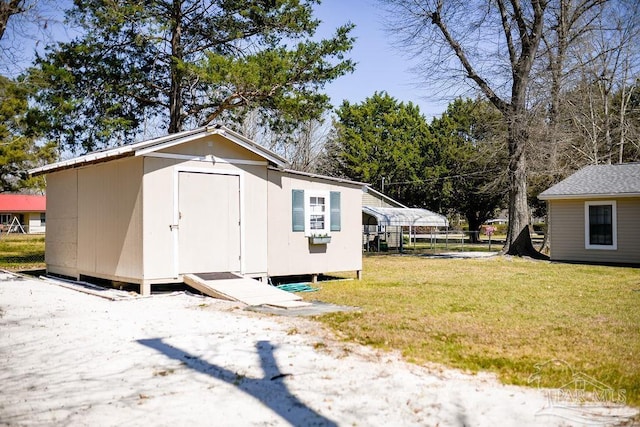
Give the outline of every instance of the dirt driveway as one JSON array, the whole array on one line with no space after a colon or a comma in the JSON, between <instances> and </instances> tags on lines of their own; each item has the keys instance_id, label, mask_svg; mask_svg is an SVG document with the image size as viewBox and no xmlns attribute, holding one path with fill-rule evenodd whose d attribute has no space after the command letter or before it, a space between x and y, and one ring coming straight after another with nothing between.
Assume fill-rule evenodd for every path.
<instances>
[{"instance_id":1,"label":"dirt driveway","mask_svg":"<svg viewBox=\"0 0 640 427\"><path fill-rule=\"evenodd\" d=\"M19 278L0 271L0 425L197 425L246 426L282 425L405 426L415 425L472 426L509 426L572 425L561 418L544 411L547 403L542 390L500 385L491 375L470 375L436 367L429 369L404 363L397 355L339 342L312 320L251 313L232 303L182 293L144 298L120 293L122 299L113 301L37 280Z\"/></svg>"}]
</instances>

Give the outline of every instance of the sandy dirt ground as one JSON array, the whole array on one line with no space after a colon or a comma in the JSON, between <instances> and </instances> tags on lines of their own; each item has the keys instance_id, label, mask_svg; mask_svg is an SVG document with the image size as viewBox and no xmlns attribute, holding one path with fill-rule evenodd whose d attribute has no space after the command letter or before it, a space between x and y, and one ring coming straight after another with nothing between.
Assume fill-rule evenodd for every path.
<instances>
[{"instance_id":1,"label":"sandy dirt ground","mask_svg":"<svg viewBox=\"0 0 640 427\"><path fill-rule=\"evenodd\" d=\"M246 311L238 304L182 293L141 297L110 289L104 294L119 297L114 301L41 281L0 272L0 425L139 426L313 426L531 426L576 425L583 424L550 409L544 390L502 385L490 374L471 375L435 366L427 368L405 363L398 355L341 342L315 322L306 318L277 316ZM603 425L625 420L637 411L622 406L603 418L593 418L589 425Z\"/></svg>"}]
</instances>

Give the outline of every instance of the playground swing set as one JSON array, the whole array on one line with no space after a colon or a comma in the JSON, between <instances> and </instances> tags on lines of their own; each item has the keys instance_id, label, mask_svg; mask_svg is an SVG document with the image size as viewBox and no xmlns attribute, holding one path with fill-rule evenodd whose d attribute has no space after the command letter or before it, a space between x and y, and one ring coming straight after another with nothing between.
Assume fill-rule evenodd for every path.
<instances>
[{"instance_id":1,"label":"playground swing set","mask_svg":"<svg viewBox=\"0 0 640 427\"><path fill-rule=\"evenodd\" d=\"M23 226L20 222L18 216L13 216L13 217L10 223L6 225L2 225L0 229L0 238L3 234L7 235L11 233L16 233L27 234Z\"/></svg>"}]
</instances>

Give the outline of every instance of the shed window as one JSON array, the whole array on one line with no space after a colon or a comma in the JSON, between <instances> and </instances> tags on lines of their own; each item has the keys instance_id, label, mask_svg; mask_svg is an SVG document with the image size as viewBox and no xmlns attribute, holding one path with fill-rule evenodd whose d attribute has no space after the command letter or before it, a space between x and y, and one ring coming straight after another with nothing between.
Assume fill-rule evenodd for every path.
<instances>
[{"instance_id":1,"label":"shed window","mask_svg":"<svg viewBox=\"0 0 640 427\"><path fill-rule=\"evenodd\" d=\"M297 232L305 232L306 236L317 235L329 235L330 231L341 231L340 192L292 190L292 231Z\"/></svg>"},{"instance_id":2,"label":"shed window","mask_svg":"<svg viewBox=\"0 0 640 427\"><path fill-rule=\"evenodd\" d=\"M41 213L40 216L40 221L41 225L45 225L46 223L46 213Z\"/></svg>"},{"instance_id":3,"label":"shed window","mask_svg":"<svg viewBox=\"0 0 640 427\"><path fill-rule=\"evenodd\" d=\"M312 232L320 230L321 231L325 231L326 217L326 198L318 196L313 196L309 198L310 216L310 227L309 227Z\"/></svg>"},{"instance_id":4,"label":"shed window","mask_svg":"<svg viewBox=\"0 0 640 427\"><path fill-rule=\"evenodd\" d=\"M613 250L617 249L617 223L616 201L599 201L597 202L585 202L585 245L586 249L598 249Z\"/></svg>"}]
</instances>

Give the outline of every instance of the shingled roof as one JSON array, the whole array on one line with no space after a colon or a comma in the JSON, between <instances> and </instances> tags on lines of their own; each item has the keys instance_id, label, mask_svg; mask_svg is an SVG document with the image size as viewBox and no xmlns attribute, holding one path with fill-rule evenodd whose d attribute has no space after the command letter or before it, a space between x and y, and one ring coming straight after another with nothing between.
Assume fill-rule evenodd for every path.
<instances>
[{"instance_id":1,"label":"shingled roof","mask_svg":"<svg viewBox=\"0 0 640 427\"><path fill-rule=\"evenodd\" d=\"M594 198L611 197L640 197L640 163L630 163L628 164L604 165L593 165L585 167L562 181L541 193L538 198L542 200L572 198L581 198L590 197Z\"/></svg>"}]
</instances>

